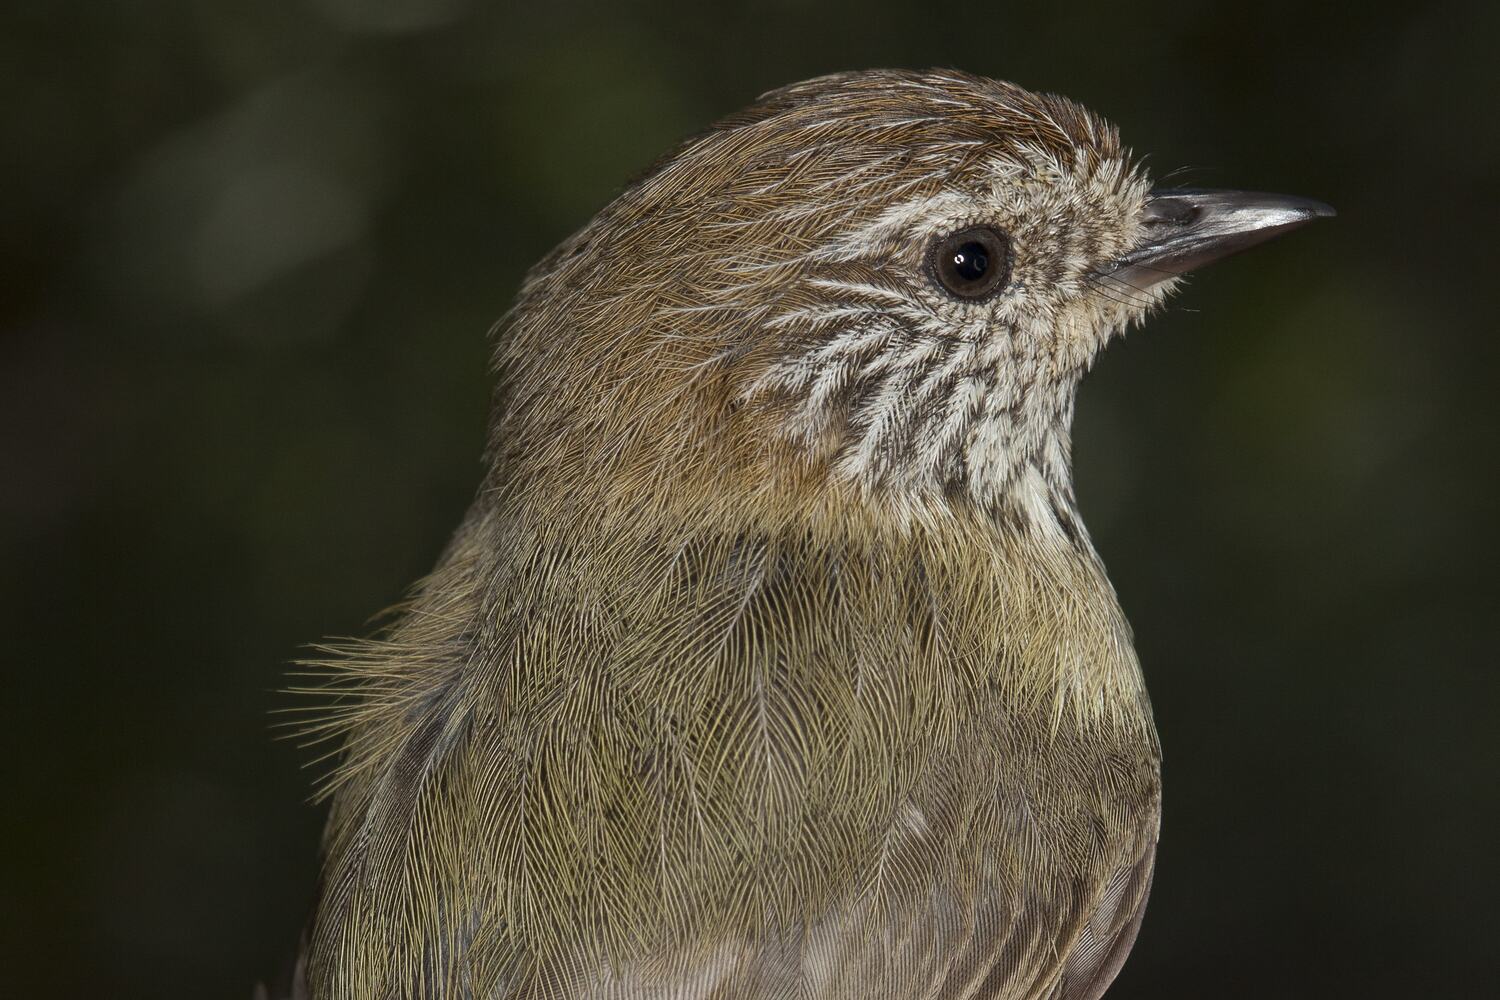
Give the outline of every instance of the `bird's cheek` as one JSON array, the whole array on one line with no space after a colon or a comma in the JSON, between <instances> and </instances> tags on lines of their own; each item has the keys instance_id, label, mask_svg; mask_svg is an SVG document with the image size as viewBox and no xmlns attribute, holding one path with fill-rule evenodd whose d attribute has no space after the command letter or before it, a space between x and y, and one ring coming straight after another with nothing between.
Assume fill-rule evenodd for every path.
<instances>
[{"instance_id":1,"label":"bird's cheek","mask_svg":"<svg viewBox=\"0 0 1500 1000\"><path fill-rule=\"evenodd\" d=\"M1097 353L1105 346L1113 330L1119 328L1119 324L1103 314L1091 299L1085 298L1069 302L1057 310L1053 328L1054 359L1058 368L1081 374L1088 369Z\"/></svg>"}]
</instances>

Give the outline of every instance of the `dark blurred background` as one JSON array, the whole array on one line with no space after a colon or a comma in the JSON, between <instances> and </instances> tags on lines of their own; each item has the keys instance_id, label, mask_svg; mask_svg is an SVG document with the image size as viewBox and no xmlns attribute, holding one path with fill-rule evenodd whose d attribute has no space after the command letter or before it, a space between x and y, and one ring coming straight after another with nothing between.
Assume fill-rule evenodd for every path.
<instances>
[{"instance_id":1,"label":"dark blurred background","mask_svg":"<svg viewBox=\"0 0 1500 1000\"><path fill-rule=\"evenodd\" d=\"M947 65L1071 95L1111 117L1159 173L1186 166L1192 183L1286 191L1329 200L1341 216L1204 273L1166 314L1105 355L1083 392L1075 446L1083 507L1136 629L1166 747L1166 816L1155 890L1140 942L1110 998L1494 996L1497 784L1497 325L1494 318L1500 148L1494 105L1496 5L1364 3L1358 17L1304 3L767 3L748 10L701 2L512 8L463 0L8 2L0 20L0 575L6 752L3 910L7 993L18 996L244 998L289 957L312 897L321 810L307 803L310 755L275 739L270 724L288 663L321 636L356 634L430 565L476 486L487 401L486 336L528 266L677 140L779 84L844 68Z\"/></svg>"}]
</instances>

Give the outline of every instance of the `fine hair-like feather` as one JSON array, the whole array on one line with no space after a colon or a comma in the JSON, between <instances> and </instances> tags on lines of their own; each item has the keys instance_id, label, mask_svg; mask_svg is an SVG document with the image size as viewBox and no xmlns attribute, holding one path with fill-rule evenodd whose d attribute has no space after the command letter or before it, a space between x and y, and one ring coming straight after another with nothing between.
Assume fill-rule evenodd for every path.
<instances>
[{"instance_id":1,"label":"fine hair-like feather","mask_svg":"<svg viewBox=\"0 0 1500 1000\"><path fill-rule=\"evenodd\" d=\"M884 72L827 77L777 91L681 146L533 270L497 336L494 417L484 486L437 568L377 638L327 647L309 738L336 745L322 892L306 955L307 985L315 998L1080 998L1097 998L1124 959L1149 885L1159 809L1158 746L1128 627L1075 508L1068 440L1075 387L1098 349L1165 294L1099 286L1096 267L1132 246L1146 183L1106 124L1072 102L953 72ZM933 238L979 219L1003 224L1017 248L1010 290L990 304L954 303L931 284L923 255Z\"/></svg>"}]
</instances>

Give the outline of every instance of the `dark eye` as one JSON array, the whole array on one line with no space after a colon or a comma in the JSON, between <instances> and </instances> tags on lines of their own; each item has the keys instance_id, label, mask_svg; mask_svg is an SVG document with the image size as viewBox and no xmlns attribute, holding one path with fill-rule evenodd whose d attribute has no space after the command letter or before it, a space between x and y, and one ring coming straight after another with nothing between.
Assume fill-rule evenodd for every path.
<instances>
[{"instance_id":1,"label":"dark eye","mask_svg":"<svg viewBox=\"0 0 1500 1000\"><path fill-rule=\"evenodd\" d=\"M948 292L956 297L973 300L992 296L1004 288L1010 275L1011 261L1009 240L1003 233L989 226L975 226L958 231L936 241L930 252L929 265L935 280Z\"/></svg>"}]
</instances>

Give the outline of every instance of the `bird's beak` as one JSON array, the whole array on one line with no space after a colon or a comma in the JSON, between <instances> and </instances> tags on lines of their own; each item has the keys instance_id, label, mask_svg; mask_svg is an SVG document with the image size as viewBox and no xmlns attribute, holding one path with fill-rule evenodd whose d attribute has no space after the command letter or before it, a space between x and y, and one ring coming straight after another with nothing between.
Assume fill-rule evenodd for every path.
<instances>
[{"instance_id":1,"label":"bird's beak","mask_svg":"<svg viewBox=\"0 0 1500 1000\"><path fill-rule=\"evenodd\" d=\"M1318 218L1335 216L1335 209L1321 202L1299 197L1252 192L1197 189L1154 190L1147 198L1143 215L1144 243L1103 270L1106 275L1126 281L1141 290L1231 255Z\"/></svg>"}]
</instances>

